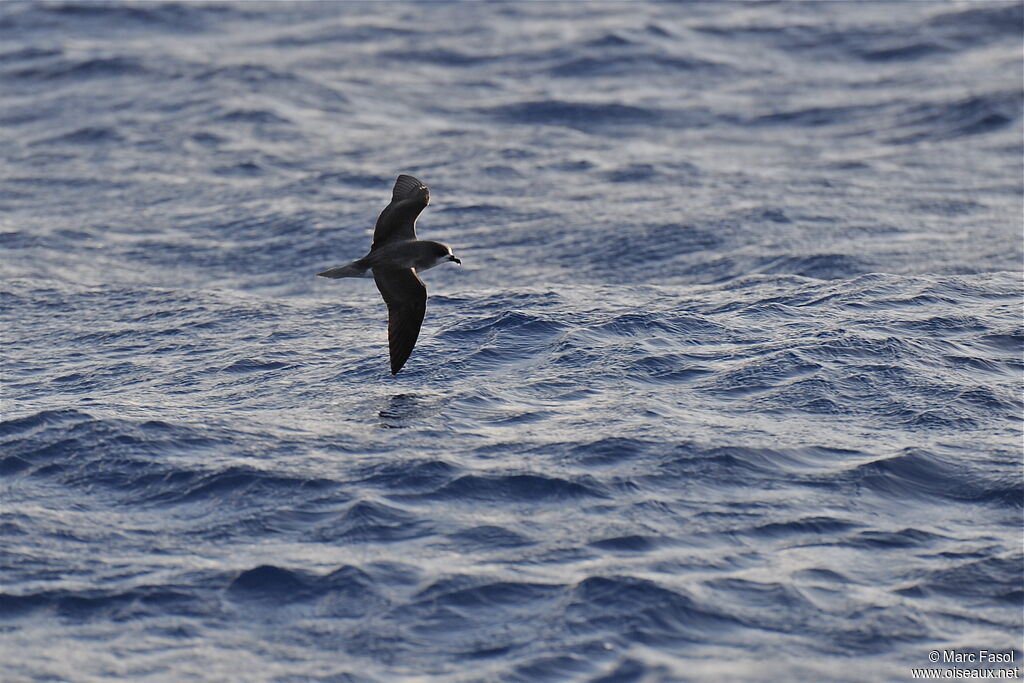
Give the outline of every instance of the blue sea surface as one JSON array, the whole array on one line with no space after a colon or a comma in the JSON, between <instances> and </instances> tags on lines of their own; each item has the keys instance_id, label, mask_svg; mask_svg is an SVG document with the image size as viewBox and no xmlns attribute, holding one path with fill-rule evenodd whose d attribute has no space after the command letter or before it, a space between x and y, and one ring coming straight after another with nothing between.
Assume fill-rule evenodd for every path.
<instances>
[{"instance_id":1,"label":"blue sea surface","mask_svg":"<svg viewBox=\"0 0 1024 683\"><path fill-rule=\"evenodd\" d=\"M1024 156L1024 6L1021 2L499 3L118 3L13 1L0 4L0 317L3 422L0 426L0 681L98 681L911 681L912 670L1023 667L1022 444ZM315 273L362 256L398 173L415 174L432 189L418 234L451 244L462 261L424 273L431 297L418 346L400 375L389 375L385 308L372 280L324 280ZM1014 657L1007 663L952 664L929 654L985 650Z\"/></svg>"}]
</instances>

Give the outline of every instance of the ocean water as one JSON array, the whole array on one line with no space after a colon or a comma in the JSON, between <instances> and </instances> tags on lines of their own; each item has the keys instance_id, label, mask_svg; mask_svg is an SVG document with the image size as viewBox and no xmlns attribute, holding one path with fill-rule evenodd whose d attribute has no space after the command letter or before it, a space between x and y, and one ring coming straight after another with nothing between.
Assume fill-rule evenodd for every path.
<instances>
[{"instance_id":1,"label":"ocean water","mask_svg":"<svg viewBox=\"0 0 1024 683\"><path fill-rule=\"evenodd\" d=\"M921 669L1022 667L1022 155L1022 3L937 1L873 3L3 3L0 7L0 261L3 421L0 425L0 681L903 681ZM433 201L419 219L420 237L449 242L464 262L427 271L428 311L417 349L399 376L388 374L385 308L371 280L319 280L314 273L361 256L399 172L428 183ZM1013 657L1012 663L934 664L929 654L985 650Z\"/></svg>"}]
</instances>

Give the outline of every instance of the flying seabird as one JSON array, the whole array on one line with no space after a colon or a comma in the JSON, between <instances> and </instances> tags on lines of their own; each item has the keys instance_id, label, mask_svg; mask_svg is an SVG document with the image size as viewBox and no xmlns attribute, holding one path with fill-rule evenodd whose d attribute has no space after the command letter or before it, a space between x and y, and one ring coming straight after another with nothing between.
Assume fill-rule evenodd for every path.
<instances>
[{"instance_id":1,"label":"flying seabird","mask_svg":"<svg viewBox=\"0 0 1024 683\"><path fill-rule=\"evenodd\" d=\"M330 278L366 277L369 270L388 308L388 337L392 375L397 374L410 355L415 345L425 312L427 294L425 285L417 273L447 261L452 261L461 265L461 260L455 257L450 246L438 242L416 239L415 220L429 202L429 189L414 176L398 175L393 191L392 200L383 210L377 220L369 253L359 260L321 272L318 276Z\"/></svg>"}]
</instances>

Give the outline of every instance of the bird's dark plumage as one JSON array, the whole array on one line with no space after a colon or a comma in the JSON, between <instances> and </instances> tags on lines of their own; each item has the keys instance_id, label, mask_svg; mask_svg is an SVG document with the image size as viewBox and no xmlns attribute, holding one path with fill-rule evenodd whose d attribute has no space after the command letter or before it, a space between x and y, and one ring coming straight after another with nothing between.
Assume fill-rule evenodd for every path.
<instances>
[{"instance_id":1,"label":"bird's dark plumage","mask_svg":"<svg viewBox=\"0 0 1024 683\"><path fill-rule=\"evenodd\" d=\"M415 223L418 216L429 203L429 190L423 183L414 177L402 174L398 176L393 190L392 201L380 214L376 223L371 251L389 242L405 240L416 240Z\"/></svg>"},{"instance_id":2,"label":"bird's dark plumage","mask_svg":"<svg viewBox=\"0 0 1024 683\"><path fill-rule=\"evenodd\" d=\"M412 268L399 270L376 268L374 272L374 280L389 310L388 337L390 354L391 374L396 374L402 368L415 346L424 316L427 296L425 285Z\"/></svg>"},{"instance_id":3,"label":"bird's dark plumage","mask_svg":"<svg viewBox=\"0 0 1024 683\"><path fill-rule=\"evenodd\" d=\"M370 252L362 258L345 265L329 269L317 275L330 278L360 277L371 271L377 286L388 308L388 336L392 374L397 374L407 361L416 343L425 313L426 301L426 288L417 271L425 270L445 261L461 262L452 252L450 247L442 243L416 239L415 220L429 202L429 190L421 181L409 175L399 175L396 181L391 201L378 217Z\"/></svg>"}]
</instances>

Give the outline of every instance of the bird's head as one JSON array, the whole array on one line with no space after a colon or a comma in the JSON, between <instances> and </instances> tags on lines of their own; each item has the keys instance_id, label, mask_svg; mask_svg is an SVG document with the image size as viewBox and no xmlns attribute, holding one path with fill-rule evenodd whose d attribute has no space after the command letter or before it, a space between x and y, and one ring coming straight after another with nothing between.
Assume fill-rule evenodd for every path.
<instances>
[{"instance_id":1,"label":"bird's head","mask_svg":"<svg viewBox=\"0 0 1024 683\"><path fill-rule=\"evenodd\" d=\"M419 244L425 244L428 250L426 253L420 252L420 256L416 261L416 267L422 270L438 266L447 261L453 261L462 266L462 262L452 252L452 248L445 244L438 242L419 242Z\"/></svg>"},{"instance_id":2,"label":"bird's head","mask_svg":"<svg viewBox=\"0 0 1024 683\"><path fill-rule=\"evenodd\" d=\"M461 260L454 255L451 247L442 243L436 242L434 244L434 254L438 263L446 261L454 262L461 265Z\"/></svg>"}]
</instances>

